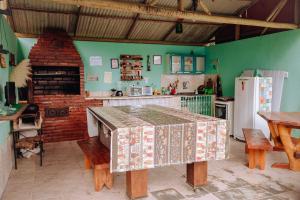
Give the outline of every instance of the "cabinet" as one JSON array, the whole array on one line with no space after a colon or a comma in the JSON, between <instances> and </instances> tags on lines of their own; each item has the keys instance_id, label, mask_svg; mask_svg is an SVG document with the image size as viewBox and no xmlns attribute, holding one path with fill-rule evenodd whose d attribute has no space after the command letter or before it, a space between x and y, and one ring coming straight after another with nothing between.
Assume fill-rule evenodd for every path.
<instances>
[{"instance_id":1,"label":"cabinet","mask_svg":"<svg viewBox=\"0 0 300 200\"><path fill-rule=\"evenodd\" d=\"M204 73L205 69L205 56L197 55L171 55L170 57L171 73L176 74L183 74L181 73L188 74L193 74Z\"/></svg>"}]
</instances>

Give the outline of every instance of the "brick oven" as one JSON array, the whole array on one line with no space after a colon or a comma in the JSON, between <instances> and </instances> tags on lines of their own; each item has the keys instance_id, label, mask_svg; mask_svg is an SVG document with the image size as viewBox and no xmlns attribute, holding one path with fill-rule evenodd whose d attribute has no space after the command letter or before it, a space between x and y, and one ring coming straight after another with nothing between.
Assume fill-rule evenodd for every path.
<instances>
[{"instance_id":1,"label":"brick oven","mask_svg":"<svg viewBox=\"0 0 300 200\"><path fill-rule=\"evenodd\" d=\"M88 136L87 131L87 127L86 110L87 106L102 106L102 101L98 100L85 100L84 81L84 67L80 55L73 43L72 39L68 36L66 32L50 30L44 33L39 37L37 42L30 51L29 57L33 72L31 85L29 86L32 98L31 102L38 104L44 119L43 130L46 142L51 142L82 139Z\"/></svg>"}]
</instances>

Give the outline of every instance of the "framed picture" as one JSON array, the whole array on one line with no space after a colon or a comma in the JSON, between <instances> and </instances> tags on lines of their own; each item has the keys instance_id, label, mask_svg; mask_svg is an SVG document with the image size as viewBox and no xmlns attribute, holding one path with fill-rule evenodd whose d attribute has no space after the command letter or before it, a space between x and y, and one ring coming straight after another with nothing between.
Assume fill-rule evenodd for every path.
<instances>
[{"instance_id":1,"label":"framed picture","mask_svg":"<svg viewBox=\"0 0 300 200\"><path fill-rule=\"evenodd\" d=\"M153 58L153 64L156 65L161 65L162 63L162 56L160 55L154 55Z\"/></svg>"},{"instance_id":2,"label":"framed picture","mask_svg":"<svg viewBox=\"0 0 300 200\"><path fill-rule=\"evenodd\" d=\"M114 69L118 69L119 67L119 60L117 58L113 58L112 60L111 58L111 68Z\"/></svg>"}]
</instances>

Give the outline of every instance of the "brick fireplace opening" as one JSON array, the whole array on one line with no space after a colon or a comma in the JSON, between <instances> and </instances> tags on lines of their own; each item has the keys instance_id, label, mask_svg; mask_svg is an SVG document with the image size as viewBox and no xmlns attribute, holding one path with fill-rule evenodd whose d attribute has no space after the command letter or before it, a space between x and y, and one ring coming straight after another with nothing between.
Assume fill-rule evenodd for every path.
<instances>
[{"instance_id":1,"label":"brick fireplace opening","mask_svg":"<svg viewBox=\"0 0 300 200\"><path fill-rule=\"evenodd\" d=\"M42 115L44 119L43 130L46 142L51 142L82 139L88 137L87 129L86 108L89 106L102 106L102 101L98 100L85 100L84 83L84 67L80 55L75 47L71 38L66 32L54 30L48 30L39 37L37 42L30 51L29 57L33 72L30 90L31 102L38 104Z\"/></svg>"}]
</instances>

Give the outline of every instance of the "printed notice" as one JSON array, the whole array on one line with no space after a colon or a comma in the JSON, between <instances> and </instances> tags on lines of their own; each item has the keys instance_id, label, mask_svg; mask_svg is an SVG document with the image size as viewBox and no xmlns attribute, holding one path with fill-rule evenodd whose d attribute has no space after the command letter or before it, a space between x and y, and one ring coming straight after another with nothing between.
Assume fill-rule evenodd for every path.
<instances>
[{"instance_id":1,"label":"printed notice","mask_svg":"<svg viewBox=\"0 0 300 200\"><path fill-rule=\"evenodd\" d=\"M100 56L90 56L89 60L90 64L90 66L102 66L102 57Z\"/></svg>"},{"instance_id":2,"label":"printed notice","mask_svg":"<svg viewBox=\"0 0 300 200\"><path fill-rule=\"evenodd\" d=\"M104 83L112 83L112 72L104 72Z\"/></svg>"}]
</instances>

